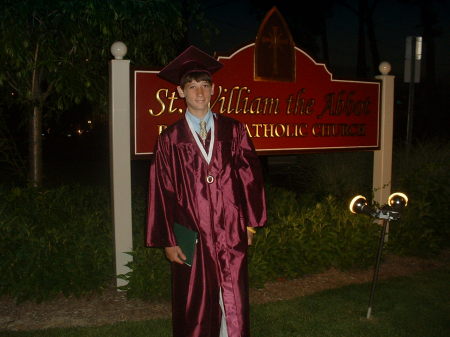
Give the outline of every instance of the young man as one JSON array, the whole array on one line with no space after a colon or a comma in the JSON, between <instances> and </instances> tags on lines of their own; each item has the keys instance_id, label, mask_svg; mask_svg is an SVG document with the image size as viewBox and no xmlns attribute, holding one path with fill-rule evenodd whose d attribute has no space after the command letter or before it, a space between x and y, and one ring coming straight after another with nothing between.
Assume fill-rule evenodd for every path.
<instances>
[{"instance_id":1,"label":"young man","mask_svg":"<svg viewBox=\"0 0 450 337\"><path fill-rule=\"evenodd\" d=\"M177 89L180 97L184 98L187 106L186 115L159 135L150 171L148 219L147 224L147 245L165 247L165 252L172 265L172 313L174 337L249 337L249 303L248 299L247 250L255 232L253 228L263 226L266 221L265 197L259 160L244 126L236 120L212 113L208 106L214 91L211 74L223 66L213 58L196 48L191 46L168 65L159 73L160 77L178 85ZM187 253L180 248L175 228L180 225L197 236L192 261L186 257Z\"/></svg>"}]
</instances>

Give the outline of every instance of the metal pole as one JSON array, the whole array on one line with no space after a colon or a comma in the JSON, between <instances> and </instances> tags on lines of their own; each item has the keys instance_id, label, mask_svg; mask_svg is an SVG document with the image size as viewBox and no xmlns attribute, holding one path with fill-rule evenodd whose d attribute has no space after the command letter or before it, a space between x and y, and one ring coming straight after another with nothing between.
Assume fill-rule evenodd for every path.
<instances>
[{"instance_id":1,"label":"metal pole","mask_svg":"<svg viewBox=\"0 0 450 337\"><path fill-rule=\"evenodd\" d=\"M368 309L367 314L367 320L371 318L372 307L374 295L375 290L378 279L379 272L382 253L386 232L387 227L389 224L389 220L385 219L383 219L383 225L380 238L377 256L376 265L375 265L373 277L371 290Z\"/></svg>"},{"instance_id":2,"label":"metal pole","mask_svg":"<svg viewBox=\"0 0 450 337\"><path fill-rule=\"evenodd\" d=\"M407 152L409 152L412 140L413 119L414 105L414 101L415 79L415 44L413 40L411 43L411 52L410 67L411 75L409 85L408 113L407 114L407 131L406 138Z\"/></svg>"}]
</instances>

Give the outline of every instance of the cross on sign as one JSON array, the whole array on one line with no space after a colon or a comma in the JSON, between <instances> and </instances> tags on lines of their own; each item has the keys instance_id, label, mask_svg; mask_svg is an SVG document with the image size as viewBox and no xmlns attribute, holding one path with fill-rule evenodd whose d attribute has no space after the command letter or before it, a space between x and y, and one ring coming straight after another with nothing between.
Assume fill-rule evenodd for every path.
<instances>
[{"instance_id":1,"label":"cross on sign","mask_svg":"<svg viewBox=\"0 0 450 337\"><path fill-rule=\"evenodd\" d=\"M263 37L262 42L265 43L269 43L269 48L272 48L273 54L273 73L274 75L278 75L278 51L279 47L284 44L284 45L289 44L289 39L282 39L283 35L280 31L280 27L278 26L272 26L272 31L269 35L269 37Z\"/></svg>"}]
</instances>

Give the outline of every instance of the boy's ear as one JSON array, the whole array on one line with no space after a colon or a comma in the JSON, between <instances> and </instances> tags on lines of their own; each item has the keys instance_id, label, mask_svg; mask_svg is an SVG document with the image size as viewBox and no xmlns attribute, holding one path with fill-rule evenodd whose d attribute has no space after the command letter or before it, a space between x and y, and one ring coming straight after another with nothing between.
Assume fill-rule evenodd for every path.
<instances>
[{"instance_id":1,"label":"boy's ear","mask_svg":"<svg viewBox=\"0 0 450 337\"><path fill-rule=\"evenodd\" d=\"M185 97L183 89L179 86L177 86L177 90L180 97L183 98Z\"/></svg>"},{"instance_id":2,"label":"boy's ear","mask_svg":"<svg viewBox=\"0 0 450 337\"><path fill-rule=\"evenodd\" d=\"M214 93L214 83L212 83L211 88L211 95L215 94Z\"/></svg>"}]
</instances>

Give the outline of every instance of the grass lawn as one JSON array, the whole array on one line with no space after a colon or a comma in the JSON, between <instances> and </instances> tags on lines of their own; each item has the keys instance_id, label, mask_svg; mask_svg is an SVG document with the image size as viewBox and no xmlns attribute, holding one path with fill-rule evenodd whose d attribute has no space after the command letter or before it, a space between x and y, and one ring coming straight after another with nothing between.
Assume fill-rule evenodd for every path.
<instances>
[{"instance_id":1,"label":"grass lawn","mask_svg":"<svg viewBox=\"0 0 450 337\"><path fill-rule=\"evenodd\" d=\"M379 283L376 290L371 320L366 320L367 306L371 284L349 286L291 300L252 306L252 337L259 337L374 337L450 337L450 269L441 269L394 279ZM114 337L167 337L171 336L171 322L167 320L152 320L150 321L122 323L99 327L83 328L55 329L22 332L0 331L0 337L23 337L27 336L50 337L62 336L67 337L103 336Z\"/></svg>"}]
</instances>

